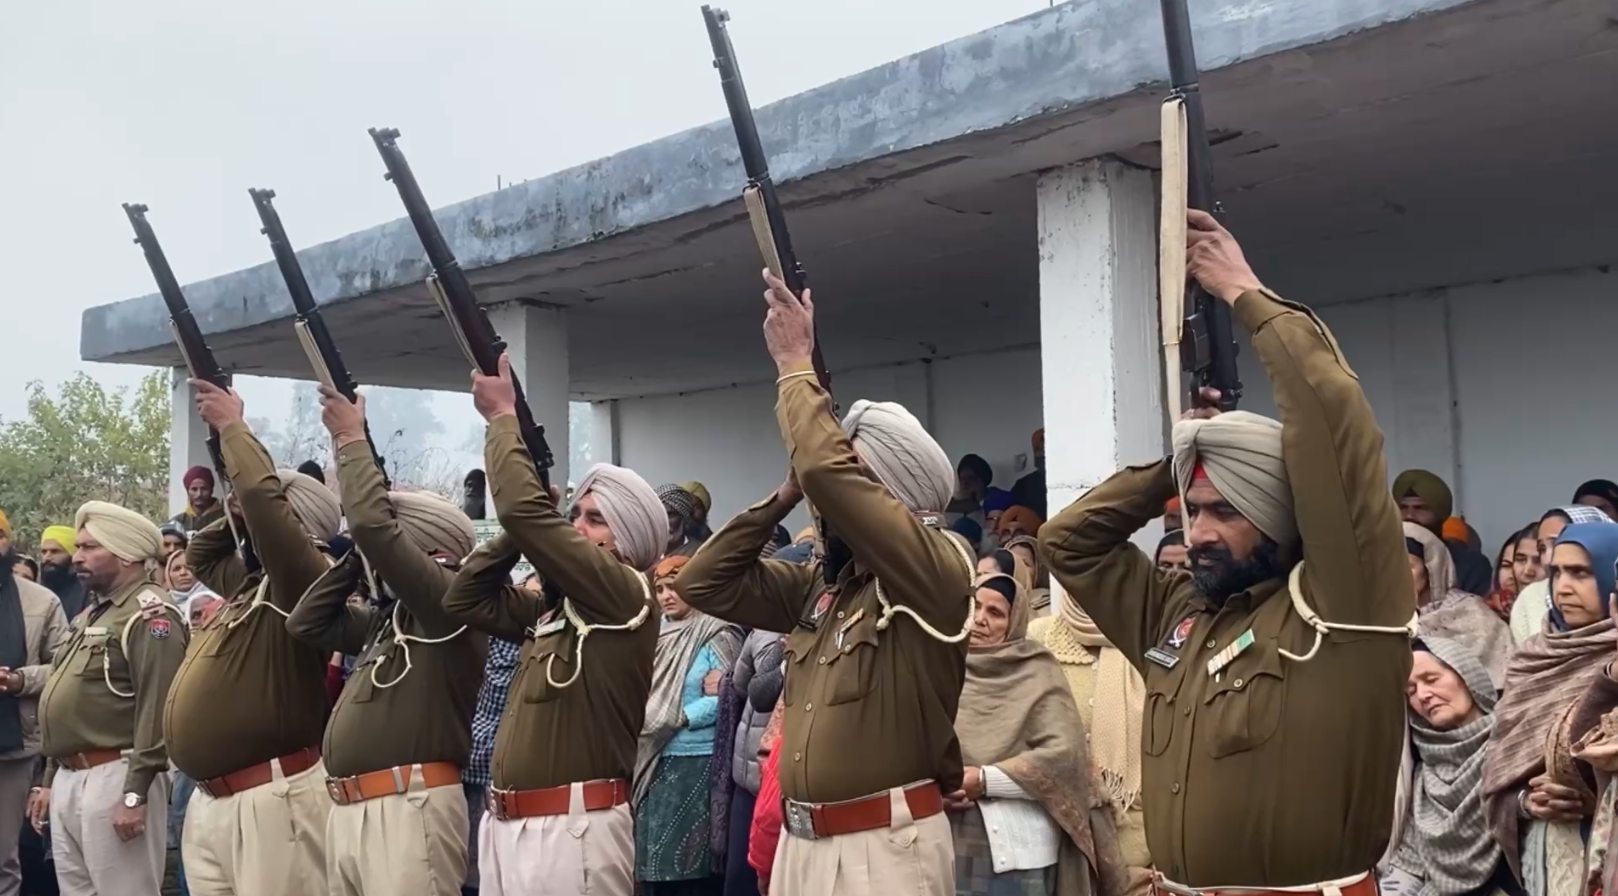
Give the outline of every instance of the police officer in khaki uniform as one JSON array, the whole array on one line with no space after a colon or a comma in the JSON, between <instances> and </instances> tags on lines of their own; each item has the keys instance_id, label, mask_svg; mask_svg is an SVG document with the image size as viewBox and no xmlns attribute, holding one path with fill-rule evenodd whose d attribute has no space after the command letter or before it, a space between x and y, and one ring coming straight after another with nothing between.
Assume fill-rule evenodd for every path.
<instances>
[{"instance_id":1,"label":"police officer in khaki uniform","mask_svg":"<svg viewBox=\"0 0 1618 896\"><path fill-rule=\"evenodd\" d=\"M149 896L159 890L164 870L168 784L161 709L187 648L186 621L147 574L145 564L161 555L162 542L158 527L133 511L103 502L88 502L78 510L75 568L90 594L90 606L73 622L67 641L58 647L40 707L52 840L59 885L64 896Z\"/></svg>"},{"instance_id":2,"label":"police officer in khaki uniform","mask_svg":"<svg viewBox=\"0 0 1618 896\"><path fill-rule=\"evenodd\" d=\"M542 486L518 427L508 359L501 357L499 377L473 376L476 407L489 423L484 455L496 511L505 533L474 551L444 599L445 609L468 624L497 637L523 643L522 656L496 736L488 811L479 828L479 889L483 896L546 896L585 893L628 896L634 891L634 830L628 801L637 748L649 696L658 629L646 573L660 558L667 539L667 515L651 486L631 470L599 463L580 479L569 517L562 514ZM521 551L548 585L543 595L505 587Z\"/></svg>"},{"instance_id":3,"label":"police officer in khaki uniform","mask_svg":"<svg viewBox=\"0 0 1618 896\"><path fill-rule=\"evenodd\" d=\"M326 826L327 874L331 896L459 896L466 875L468 811L460 776L471 750L471 726L487 650L487 635L468 630L445 613L440 600L475 542L472 522L459 508L435 494L388 492L366 433L363 395L354 402L321 385L322 419L333 438L344 505L355 548L305 593L286 623L291 634L321 649L358 657L327 723L323 746L328 791L335 803ZM369 565L379 582L378 599L370 607L349 604ZM422 836L399 835L420 828Z\"/></svg>"},{"instance_id":4,"label":"police officer in khaki uniform","mask_svg":"<svg viewBox=\"0 0 1618 896\"><path fill-rule=\"evenodd\" d=\"M1119 472L1052 519L1040 532L1041 548L1058 581L1145 676L1143 795L1146 832L1162 888L1174 894L1237 887L1251 894L1284 887L1343 896L1375 896L1377 879L1369 874L1388 842L1406 714L1404 696L1411 663L1409 632L1415 609L1399 514L1387 486L1383 441L1369 404L1330 331L1308 308L1284 301L1261 285L1231 235L1207 214L1190 212L1188 269L1211 294L1231 305L1271 383L1282 420L1202 409L1174 426L1174 457ZM1163 571L1129 541L1177 493L1181 496L1191 569Z\"/></svg>"},{"instance_id":5,"label":"police officer in khaki uniform","mask_svg":"<svg viewBox=\"0 0 1618 896\"><path fill-rule=\"evenodd\" d=\"M765 339L779 370L777 416L791 457L792 475L773 495L741 514L713 536L682 570L674 587L690 605L714 616L759 629L789 632L786 643L785 720L779 774L786 805L784 831L775 860L771 891L780 894L884 896L899 892L953 893L955 870L951 828L943 813L943 795L960 790L964 772L954 724L964 673L976 563L963 541L939 528L955 482L953 465L919 422L899 405L856 402L840 426L811 366L813 304L807 291L801 301L767 273ZM853 555L828 587L821 562L811 567L758 558L776 527L806 495L828 528Z\"/></svg>"},{"instance_id":6,"label":"police officer in khaki uniform","mask_svg":"<svg viewBox=\"0 0 1618 896\"><path fill-rule=\"evenodd\" d=\"M337 533L342 511L332 491L303 473L277 469L242 417L242 402L234 392L194 380L199 417L219 432L235 519L218 521L197 534L188 545L188 560L197 578L228 601L209 621L193 631L194 644L175 679L165 711L164 727L173 763L198 783L186 813L183 850L188 886L194 896L300 896L326 892L325 829L331 805L320 757L327 712L325 673L329 653L291 637L285 624L298 599L331 565L321 548ZM246 533L259 566L251 569L239 554L229 522Z\"/></svg>"}]
</instances>

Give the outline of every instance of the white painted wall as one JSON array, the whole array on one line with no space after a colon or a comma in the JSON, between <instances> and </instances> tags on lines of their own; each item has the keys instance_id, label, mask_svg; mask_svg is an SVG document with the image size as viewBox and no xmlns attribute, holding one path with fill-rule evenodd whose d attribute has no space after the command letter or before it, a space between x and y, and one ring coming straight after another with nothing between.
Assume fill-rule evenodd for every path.
<instances>
[{"instance_id":1,"label":"white painted wall","mask_svg":"<svg viewBox=\"0 0 1618 896\"><path fill-rule=\"evenodd\" d=\"M1576 486L1589 478L1618 478L1618 414L1612 413L1611 333L1618 330L1618 274L1588 268L1570 272L1470 285L1326 306L1319 310L1363 384L1386 437L1390 479L1404 468L1424 467L1442 475L1456 493L1457 508L1482 535L1486 553L1495 550L1508 534L1538 517L1546 508L1569 501ZM1242 352L1247 410L1274 415L1273 397L1248 346Z\"/></svg>"},{"instance_id":2,"label":"white painted wall","mask_svg":"<svg viewBox=\"0 0 1618 896\"><path fill-rule=\"evenodd\" d=\"M716 505L711 515L716 525L770 493L785 476L787 457L774 413L774 382L677 396L619 400L615 426L620 462L642 474L652 485L697 479L708 487ZM832 386L843 410L858 399L899 401L927 425L954 462L967 452L981 453L996 468L996 482L1012 483L1019 454L1026 465L1031 465L1029 436L1040 424L1041 406L1038 351L1032 349L964 356L935 361L837 373ZM809 523L801 509L786 524L793 531Z\"/></svg>"}]
</instances>

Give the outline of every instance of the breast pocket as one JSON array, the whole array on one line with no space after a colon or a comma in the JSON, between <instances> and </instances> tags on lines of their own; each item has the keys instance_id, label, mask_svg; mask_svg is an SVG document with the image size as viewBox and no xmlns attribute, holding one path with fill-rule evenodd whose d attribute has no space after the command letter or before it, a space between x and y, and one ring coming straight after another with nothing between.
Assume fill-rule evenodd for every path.
<instances>
[{"instance_id":1,"label":"breast pocket","mask_svg":"<svg viewBox=\"0 0 1618 896\"><path fill-rule=\"evenodd\" d=\"M575 675L572 631L568 629L546 635L534 641L530 650L524 658L519 674L522 682L521 695L525 703L536 704L554 701L563 689L553 685L549 678L560 684L567 684Z\"/></svg>"},{"instance_id":2,"label":"breast pocket","mask_svg":"<svg viewBox=\"0 0 1618 896\"><path fill-rule=\"evenodd\" d=\"M1204 701L1202 725L1210 725L1211 733L1207 743L1210 756L1217 759L1252 750L1268 741L1278 729L1284 703L1286 682L1285 670L1275 639L1262 642L1261 648L1249 657L1241 657L1223 672L1218 681L1211 683Z\"/></svg>"},{"instance_id":3,"label":"breast pocket","mask_svg":"<svg viewBox=\"0 0 1618 896\"><path fill-rule=\"evenodd\" d=\"M102 659L105 654L105 646L93 646L85 645L76 650L68 662L67 669L68 673L84 677L99 677L102 673Z\"/></svg>"},{"instance_id":4,"label":"breast pocket","mask_svg":"<svg viewBox=\"0 0 1618 896\"><path fill-rule=\"evenodd\" d=\"M1181 706L1178 696L1187 663L1181 661L1174 669L1161 671L1149 670L1147 676L1147 694L1144 718L1144 750L1147 755L1159 756L1166 752L1171 742L1177 709Z\"/></svg>"},{"instance_id":5,"label":"breast pocket","mask_svg":"<svg viewBox=\"0 0 1618 896\"><path fill-rule=\"evenodd\" d=\"M844 632L832 642L833 651L828 655L827 670L828 682L826 703L830 706L854 702L867 697L873 687L878 654L879 640L874 619L862 621Z\"/></svg>"}]
</instances>

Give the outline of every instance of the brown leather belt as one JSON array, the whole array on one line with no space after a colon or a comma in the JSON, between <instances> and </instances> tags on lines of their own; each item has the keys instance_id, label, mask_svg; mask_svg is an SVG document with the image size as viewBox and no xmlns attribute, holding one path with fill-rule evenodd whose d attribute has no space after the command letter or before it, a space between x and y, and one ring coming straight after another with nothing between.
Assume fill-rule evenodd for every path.
<instances>
[{"instance_id":1,"label":"brown leather belt","mask_svg":"<svg viewBox=\"0 0 1618 896\"><path fill-rule=\"evenodd\" d=\"M499 821L531 817L567 815L570 809L571 785L562 785L557 787L529 790L506 790L490 789L487 800L488 812ZM625 804L629 799L629 783L622 779L602 779L583 783L584 812L599 811Z\"/></svg>"},{"instance_id":2,"label":"brown leather belt","mask_svg":"<svg viewBox=\"0 0 1618 896\"><path fill-rule=\"evenodd\" d=\"M120 749L98 749L70 755L57 759L57 763L63 768L75 771L83 771L116 761L124 756Z\"/></svg>"},{"instance_id":3,"label":"brown leather belt","mask_svg":"<svg viewBox=\"0 0 1618 896\"><path fill-rule=\"evenodd\" d=\"M813 840L891 827L892 821L892 807L888 791L876 795L835 803L808 803L784 799L783 825L790 834L801 839ZM905 797L913 820L921 820L943 812L942 792L935 781L927 781L905 787Z\"/></svg>"},{"instance_id":4,"label":"brown leather belt","mask_svg":"<svg viewBox=\"0 0 1618 896\"><path fill-rule=\"evenodd\" d=\"M235 795L271 782L274 778L272 762L279 762L283 776L290 777L306 771L316 765L321 757L320 746L312 746L224 775L196 782L198 788L216 799Z\"/></svg>"},{"instance_id":5,"label":"brown leather belt","mask_svg":"<svg viewBox=\"0 0 1618 896\"><path fill-rule=\"evenodd\" d=\"M455 764L447 762L435 762L409 766L398 766L349 777L327 777L326 782L327 791L336 805L348 805L367 800L408 792L415 767L420 767L425 787L430 788L460 784L460 769Z\"/></svg>"},{"instance_id":6,"label":"brown leather belt","mask_svg":"<svg viewBox=\"0 0 1618 896\"><path fill-rule=\"evenodd\" d=\"M1376 875L1369 873L1347 882L1343 881L1315 884L1281 890L1227 886L1212 888L1195 888L1171 882L1160 874L1153 874L1153 896L1309 896L1313 894L1324 894L1328 896L1378 896L1379 889Z\"/></svg>"}]
</instances>

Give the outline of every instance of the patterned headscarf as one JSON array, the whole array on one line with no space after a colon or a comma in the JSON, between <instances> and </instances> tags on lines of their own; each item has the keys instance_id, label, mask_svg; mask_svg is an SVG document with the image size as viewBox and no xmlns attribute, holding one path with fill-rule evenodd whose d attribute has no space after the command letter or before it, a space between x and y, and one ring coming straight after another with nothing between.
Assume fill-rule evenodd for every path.
<instances>
[{"instance_id":1,"label":"patterned headscarf","mask_svg":"<svg viewBox=\"0 0 1618 896\"><path fill-rule=\"evenodd\" d=\"M701 507L700 499L680 485L672 484L664 484L657 487L656 495L665 508L676 515L681 521L682 531L688 531L698 520Z\"/></svg>"}]
</instances>

